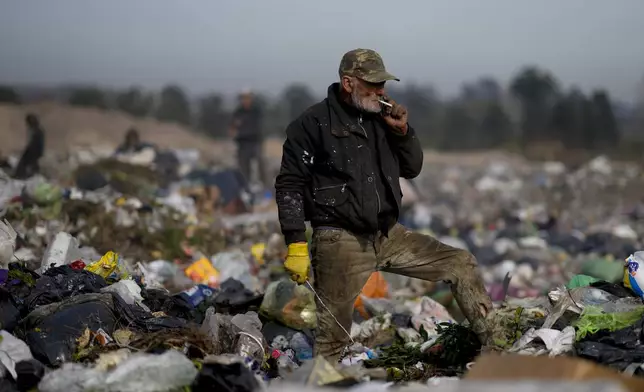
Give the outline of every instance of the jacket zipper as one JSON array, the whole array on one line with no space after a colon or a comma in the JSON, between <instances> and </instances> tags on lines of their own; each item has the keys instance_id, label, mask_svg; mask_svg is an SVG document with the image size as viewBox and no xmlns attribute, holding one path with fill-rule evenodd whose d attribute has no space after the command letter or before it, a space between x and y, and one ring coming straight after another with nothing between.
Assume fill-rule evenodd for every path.
<instances>
[{"instance_id":1,"label":"jacket zipper","mask_svg":"<svg viewBox=\"0 0 644 392\"><path fill-rule=\"evenodd\" d=\"M378 212L377 212L379 215L381 208L381 202L376 183L376 179L374 177L373 181L375 192L377 197L378 207ZM359 115L358 119L360 128L363 130L364 135L368 140L368 136L366 130L363 126L363 122L362 115ZM370 151L370 156L373 152ZM375 171L373 174L375 177ZM373 162L373 158L372 156L372 160Z\"/></svg>"}]
</instances>

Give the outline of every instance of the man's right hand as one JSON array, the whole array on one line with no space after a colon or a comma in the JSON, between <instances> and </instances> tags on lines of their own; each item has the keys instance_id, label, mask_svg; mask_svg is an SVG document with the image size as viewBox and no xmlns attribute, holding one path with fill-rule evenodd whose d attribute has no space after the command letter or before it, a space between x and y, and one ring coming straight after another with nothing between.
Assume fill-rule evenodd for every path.
<instances>
[{"instance_id":1,"label":"man's right hand","mask_svg":"<svg viewBox=\"0 0 644 392\"><path fill-rule=\"evenodd\" d=\"M308 279L311 263L308 248L308 244L304 242L296 242L298 243L293 243L288 246L288 253L283 267L290 273L291 279L299 284L305 283Z\"/></svg>"}]
</instances>

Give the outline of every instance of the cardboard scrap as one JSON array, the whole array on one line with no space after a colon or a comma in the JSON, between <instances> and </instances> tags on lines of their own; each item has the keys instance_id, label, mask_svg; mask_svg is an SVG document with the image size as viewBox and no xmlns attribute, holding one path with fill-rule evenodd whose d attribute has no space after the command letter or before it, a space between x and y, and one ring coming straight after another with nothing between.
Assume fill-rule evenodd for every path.
<instances>
[{"instance_id":1,"label":"cardboard scrap","mask_svg":"<svg viewBox=\"0 0 644 392\"><path fill-rule=\"evenodd\" d=\"M578 358L566 357L549 357L539 356L535 357L515 354L507 355L486 354L477 359L474 365L463 379L470 380L487 380L491 381L506 380L539 380L588 381L603 380L616 382L630 392L644 392L644 379L624 375L592 362Z\"/></svg>"}]
</instances>

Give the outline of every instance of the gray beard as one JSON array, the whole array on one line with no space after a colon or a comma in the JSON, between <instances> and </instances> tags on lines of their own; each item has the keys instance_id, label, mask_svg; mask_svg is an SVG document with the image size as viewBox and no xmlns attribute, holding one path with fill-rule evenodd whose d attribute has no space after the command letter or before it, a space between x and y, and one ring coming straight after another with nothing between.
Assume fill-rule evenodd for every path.
<instances>
[{"instance_id":1,"label":"gray beard","mask_svg":"<svg viewBox=\"0 0 644 392\"><path fill-rule=\"evenodd\" d=\"M372 108L369 103L365 103L361 100L367 100L366 98L362 98L358 95L357 90L354 89L351 94L351 99L354 106L359 110L363 112L370 113L378 113L382 110L378 104L377 108L375 104Z\"/></svg>"}]
</instances>

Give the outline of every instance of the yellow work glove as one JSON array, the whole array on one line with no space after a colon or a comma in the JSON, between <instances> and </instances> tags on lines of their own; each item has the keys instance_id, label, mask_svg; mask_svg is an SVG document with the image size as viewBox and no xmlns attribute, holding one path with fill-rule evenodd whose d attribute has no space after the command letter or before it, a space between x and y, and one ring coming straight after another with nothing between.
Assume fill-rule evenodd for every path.
<instances>
[{"instance_id":1,"label":"yellow work glove","mask_svg":"<svg viewBox=\"0 0 644 392\"><path fill-rule=\"evenodd\" d=\"M293 243L288 246L288 251L284 265L284 267L291 275L291 279L299 284L305 283L308 279L310 268L310 260L308 248L308 243Z\"/></svg>"}]
</instances>

